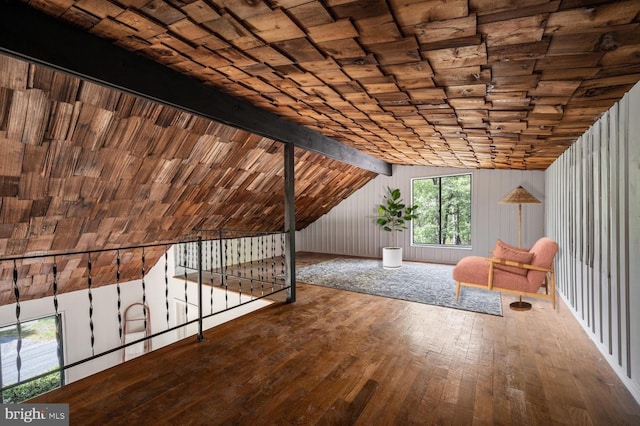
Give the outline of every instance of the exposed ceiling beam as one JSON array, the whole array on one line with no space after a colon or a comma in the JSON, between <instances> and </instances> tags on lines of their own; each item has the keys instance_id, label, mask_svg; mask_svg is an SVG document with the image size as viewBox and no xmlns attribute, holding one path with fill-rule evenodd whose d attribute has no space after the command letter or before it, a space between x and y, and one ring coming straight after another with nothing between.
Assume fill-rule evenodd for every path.
<instances>
[{"instance_id":1,"label":"exposed ceiling beam","mask_svg":"<svg viewBox=\"0 0 640 426\"><path fill-rule=\"evenodd\" d=\"M183 110L216 121L305 149L382 175L392 175L391 165L333 139L240 100L162 65L125 50L105 40L48 16L18 1L0 0L0 52L71 74L90 81Z\"/></svg>"}]
</instances>

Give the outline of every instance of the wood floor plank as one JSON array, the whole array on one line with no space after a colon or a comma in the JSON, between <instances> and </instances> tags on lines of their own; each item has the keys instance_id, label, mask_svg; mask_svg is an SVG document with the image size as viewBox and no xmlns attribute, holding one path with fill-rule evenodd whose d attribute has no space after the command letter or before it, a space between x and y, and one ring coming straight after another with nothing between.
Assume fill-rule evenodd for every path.
<instances>
[{"instance_id":1,"label":"wood floor plank","mask_svg":"<svg viewBox=\"0 0 640 426\"><path fill-rule=\"evenodd\" d=\"M414 424L473 425L516 424L640 424L640 407L560 300L557 312L544 301L536 302L530 312L509 311L508 304L515 299L503 295L504 317L481 314L338 290L300 283L295 304L278 303L205 332L205 340L186 339L32 400L32 402L69 403L71 424L93 425L120 424L205 424L209 425L302 424L410 425ZM308 264L327 258L311 254L298 256L299 262Z\"/></svg>"},{"instance_id":2,"label":"wood floor plank","mask_svg":"<svg viewBox=\"0 0 640 426\"><path fill-rule=\"evenodd\" d=\"M474 423L490 425L490 424L494 424L493 419L493 401L492 386L490 378L487 378L490 380L479 380L476 384L476 391L474 397L474 402L473 421ZM484 378L487 376L479 376Z\"/></svg>"}]
</instances>

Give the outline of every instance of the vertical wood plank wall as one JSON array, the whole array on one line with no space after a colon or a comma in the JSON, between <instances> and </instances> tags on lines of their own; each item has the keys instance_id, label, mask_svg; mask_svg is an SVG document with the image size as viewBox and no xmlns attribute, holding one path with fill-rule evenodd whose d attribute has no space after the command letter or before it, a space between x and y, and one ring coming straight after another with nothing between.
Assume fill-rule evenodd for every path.
<instances>
[{"instance_id":1,"label":"vertical wood plank wall","mask_svg":"<svg viewBox=\"0 0 640 426\"><path fill-rule=\"evenodd\" d=\"M366 257L381 258L381 247L390 245L389 235L378 227L372 217L376 214L377 205L382 202L387 186L401 189L404 201L411 202L411 179L416 178L468 173L472 174L472 249L411 246L410 230L404 231L399 237L403 250L404 259L454 264L461 258L472 254L486 256L498 238L514 245L518 245L518 205L502 205L497 203L520 184L545 203L544 172L499 170L467 170L463 169L407 166L395 166L391 177L379 176L370 182L318 220L303 230L297 232L296 245L298 251L304 251L343 254ZM530 246L544 234L544 209L542 205L523 205L523 246Z\"/></svg>"},{"instance_id":2,"label":"vertical wood plank wall","mask_svg":"<svg viewBox=\"0 0 640 426\"><path fill-rule=\"evenodd\" d=\"M557 283L559 292L585 329L636 398L640 402L640 85L636 85L625 97L600 118L578 141L546 170L546 200L545 209L547 233L559 243L560 249L557 258Z\"/></svg>"}]
</instances>

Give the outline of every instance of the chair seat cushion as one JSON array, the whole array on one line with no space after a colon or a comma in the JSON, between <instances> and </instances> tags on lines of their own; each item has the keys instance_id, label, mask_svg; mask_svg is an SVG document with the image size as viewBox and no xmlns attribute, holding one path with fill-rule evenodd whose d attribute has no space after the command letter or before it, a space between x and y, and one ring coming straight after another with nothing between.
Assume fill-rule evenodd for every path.
<instances>
[{"instance_id":1,"label":"chair seat cushion","mask_svg":"<svg viewBox=\"0 0 640 426\"><path fill-rule=\"evenodd\" d=\"M488 278L489 262L487 258L476 256L468 256L461 259L453 269L453 276L454 280L476 284L487 284Z\"/></svg>"},{"instance_id":2,"label":"chair seat cushion","mask_svg":"<svg viewBox=\"0 0 640 426\"><path fill-rule=\"evenodd\" d=\"M488 285L489 271L489 261L487 258L478 256L469 256L460 260L453 270L453 276L454 280L467 283L483 285ZM501 288L526 292L537 292L539 287L533 288L525 276L494 268L494 272L493 287L499 289Z\"/></svg>"}]
</instances>

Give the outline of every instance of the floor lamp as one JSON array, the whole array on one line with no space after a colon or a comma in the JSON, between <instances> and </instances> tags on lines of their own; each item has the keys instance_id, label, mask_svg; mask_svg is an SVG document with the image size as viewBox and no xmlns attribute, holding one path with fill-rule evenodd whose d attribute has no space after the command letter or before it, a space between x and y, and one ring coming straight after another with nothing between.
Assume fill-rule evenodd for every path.
<instances>
[{"instance_id":1,"label":"floor lamp","mask_svg":"<svg viewBox=\"0 0 640 426\"><path fill-rule=\"evenodd\" d=\"M519 186L502 199L499 203L502 204L518 204L519 216L519 243L518 247L522 248L522 204L540 204L541 202L532 195L524 188ZM532 306L530 303L522 301L522 295L519 300L510 304L510 308L514 310L529 310Z\"/></svg>"}]
</instances>

